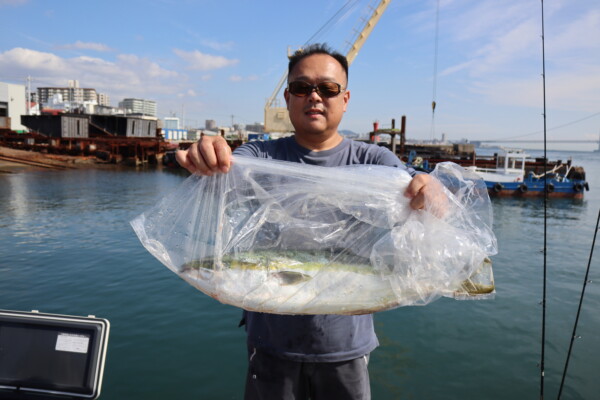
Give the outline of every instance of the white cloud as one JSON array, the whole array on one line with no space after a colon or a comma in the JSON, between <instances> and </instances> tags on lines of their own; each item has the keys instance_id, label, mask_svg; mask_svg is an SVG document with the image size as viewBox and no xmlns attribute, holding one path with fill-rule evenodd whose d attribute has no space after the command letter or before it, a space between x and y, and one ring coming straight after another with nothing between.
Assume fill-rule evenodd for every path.
<instances>
[{"instance_id":1,"label":"white cloud","mask_svg":"<svg viewBox=\"0 0 600 400\"><path fill-rule=\"evenodd\" d=\"M146 76L157 79L167 79L179 76L177 72L164 69L156 63L145 58L141 58L135 55L129 54L122 54L117 57L119 64L125 66L128 71L138 72L139 71L142 76Z\"/></svg>"},{"instance_id":2,"label":"white cloud","mask_svg":"<svg viewBox=\"0 0 600 400\"><path fill-rule=\"evenodd\" d=\"M5 6L19 6L27 3L30 0L0 0L0 7Z\"/></svg>"},{"instance_id":3,"label":"white cloud","mask_svg":"<svg viewBox=\"0 0 600 400\"><path fill-rule=\"evenodd\" d=\"M234 42L231 41L227 42L219 42L211 40L204 39L201 43L205 46L206 46L214 50L221 51L225 51L232 50L234 46Z\"/></svg>"},{"instance_id":4,"label":"white cloud","mask_svg":"<svg viewBox=\"0 0 600 400\"><path fill-rule=\"evenodd\" d=\"M104 44L99 43L89 42L76 41L75 43L62 45L57 47L61 49L72 50L92 50L101 52L105 52L112 51L110 47Z\"/></svg>"},{"instance_id":5,"label":"white cloud","mask_svg":"<svg viewBox=\"0 0 600 400\"><path fill-rule=\"evenodd\" d=\"M600 104L600 66L593 66L556 74L546 78L547 107L556 109L586 112L598 112ZM535 79L510 79L479 81L473 83L473 91L484 96L493 104L512 106L535 107L540 108L542 104L542 79L540 75Z\"/></svg>"},{"instance_id":6,"label":"white cloud","mask_svg":"<svg viewBox=\"0 0 600 400\"><path fill-rule=\"evenodd\" d=\"M198 95L194 89L189 89L180 93L176 93L178 98L182 98L187 97L185 98L197 97Z\"/></svg>"},{"instance_id":7,"label":"white cloud","mask_svg":"<svg viewBox=\"0 0 600 400\"><path fill-rule=\"evenodd\" d=\"M0 54L0 68L4 71L23 71L23 73L30 74L33 72L43 72L44 76L55 76L65 69L69 69L69 66L65 63L63 59L51 53L45 53L23 48L15 48Z\"/></svg>"},{"instance_id":8,"label":"white cloud","mask_svg":"<svg viewBox=\"0 0 600 400\"><path fill-rule=\"evenodd\" d=\"M177 97L181 98L188 97L195 97L197 96L196 92L192 89L188 89L187 91L183 92L177 94Z\"/></svg>"},{"instance_id":9,"label":"white cloud","mask_svg":"<svg viewBox=\"0 0 600 400\"><path fill-rule=\"evenodd\" d=\"M155 62L135 55L124 54L117 56L115 62L93 57L85 57L63 58L51 53L22 48L14 48L0 54L0 70L14 76L31 75L38 86L65 86L68 80L77 79L83 87L91 87L102 93L107 93L115 100L124 97L138 96L152 98L158 95L171 94L187 90L188 85L185 77L175 71L168 70L163 68Z\"/></svg>"},{"instance_id":10,"label":"white cloud","mask_svg":"<svg viewBox=\"0 0 600 400\"><path fill-rule=\"evenodd\" d=\"M505 1L501 2L489 1L474 2L457 0L447 8L457 13L448 20L445 27L447 36L445 53L460 52L468 55L459 58L457 63L444 69L439 76L461 73L469 91L482 96L483 100L495 105L531 107L540 107L542 96L542 62L541 17L539 4ZM574 110L596 112L600 103L600 41L600 9L589 11L572 18L565 19L565 14L574 13L572 3L559 1L552 4L545 13L546 82L548 106L564 110Z\"/></svg>"},{"instance_id":11,"label":"white cloud","mask_svg":"<svg viewBox=\"0 0 600 400\"><path fill-rule=\"evenodd\" d=\"M231 75L229 78L230 81L233 82L251 81L255 81L259 79L260 78L256 75L250 75L245 77L238 75Z\"/></svg>"},{"instance_id":12,"label":"white cloud","mask_svg":"<svg viewBox=\"0 0 600 400\"><path fill-rule=\"evenodd\" d=\"M476 43L500 36L526 21L535 18L539 18L539 3L515 1L473 0L474 1L459 1L453 2L440 11L440 17L441 33L449 34L457 41L467 41Z\"/></svg>"},{"instance_id":13,"label":"white cloud","mask_svg":"<svg viewBox=\"0 0 600 400\"><path fill-rule=\"evenodd\" d=\"M480 76L492 72L500 72L508 70L514 72L514 67L518 67L518 63L526 59L537 58L541 58L541 44L537 27L530 21L525 21L509 30L505 33L494 38L486 45L477 52L477 62L471 63L471 73L476 76Z\"/></svg>"},{"instance_id":14,"label":"white cloud","mask_svg":"<svg viewBox=\"0 0 600 400\"><path fill-rule=\"evenodd\" d=\"M174 49L173 52L188 63L188 69L197 70L210 70L217 69L237 64L239 60L235 59L228 59L222 56L216 56L208 54L205 54L197 50L190 52L178 49Z\"/></svg>"},{"instance_id":15,"label":"white cloud","mask_svg":"<svg viewBox=\"0 0 600 400\"><path fill-rule=\"evenodd\" d=\"M472 67L472 64L476 61L472 60L471 60L460 64L449 67L445 69L439 73L439 76L445 76L453 74L460 71L466 70Z\"/></svg>"},{"instance_id":16,"label":"white cloud","mask_svg":"<svg viewBox=\"0 0 600 400\"><path fill-rule=\"evenodd\" d=\"M582 54L587 57L591 52L600 55L600 25L600 10L594 10L566 24L561 24L556 28L546 34L548 55L550 57L562 57L566 59L571 63L574 63L573 57Z\"/></svg>"}]
</instances>

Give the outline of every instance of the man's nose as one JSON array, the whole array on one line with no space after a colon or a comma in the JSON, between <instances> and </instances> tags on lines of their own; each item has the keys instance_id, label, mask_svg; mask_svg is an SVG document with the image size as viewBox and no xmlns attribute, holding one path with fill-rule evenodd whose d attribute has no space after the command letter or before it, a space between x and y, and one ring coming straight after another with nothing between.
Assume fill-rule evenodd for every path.
<instances>
[{"instance_id":1,"label":"man's nose","mask_svg":"<svg viewBox=\"0 0 600 400\"><path fill-rule=\"evenodd\" d=\"M309 100L314 101L322 101L322 99L318 92L316 87L313 87L312 90L308 96Z\"/></svg>"}]
</instances>

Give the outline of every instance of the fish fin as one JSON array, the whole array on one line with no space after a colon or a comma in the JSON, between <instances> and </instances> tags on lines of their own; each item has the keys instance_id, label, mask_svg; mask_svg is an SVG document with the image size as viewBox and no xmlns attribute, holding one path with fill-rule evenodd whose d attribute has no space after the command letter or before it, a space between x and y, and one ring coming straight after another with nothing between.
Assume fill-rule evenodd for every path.
<instances>
[{"instance_id":1,"label":"fish fin","mask_svg":"<svg viewBox=\"0 0 600 400\"><path fill-rule=\"evenodd\" d=\"M312 279L312 276L305 274L300 272L294 271L283 270L283 271L274 272L269 275L272 276L279 280L281 285L293 285L301 283Z\"/></svg>"}]
</instances>

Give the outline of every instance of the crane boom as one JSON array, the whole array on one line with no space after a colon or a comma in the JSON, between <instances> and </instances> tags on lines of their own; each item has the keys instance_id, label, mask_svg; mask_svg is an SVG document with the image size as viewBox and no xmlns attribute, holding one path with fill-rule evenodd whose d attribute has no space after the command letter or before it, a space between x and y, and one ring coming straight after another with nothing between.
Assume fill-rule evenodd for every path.
<instances>
[{"instance_id":1,"label":"crane boom","mask_svg":"<svg viewBox=\"0 0 600 400\"><path fill-rule=\"evenodd\" d=\"M273 93L266 102L265 109L265 119L264 128L265 132L290 132L294 129L289 118L289 114L287 108L283 107L272 107L275 99L286 81L288 75L287 70L283 75ZM392 0L381 0L378 5L374 10L370 17L350 48L346 56L349 65L353 62L357 55Z\"/></svg>"},{"instance_id":2,"label":"crane boom","mask_svg":"<svg viewBox=\"0 0 600 400\"><path fill-rule=\"evenodd\" d=\"M360 33L357 37L352 46L346 55L347 60L349 65L351 64L364 44L388 6L392 0L382 0L379 4L374 10L371 16Z\"/></svg>"}]
</instances>

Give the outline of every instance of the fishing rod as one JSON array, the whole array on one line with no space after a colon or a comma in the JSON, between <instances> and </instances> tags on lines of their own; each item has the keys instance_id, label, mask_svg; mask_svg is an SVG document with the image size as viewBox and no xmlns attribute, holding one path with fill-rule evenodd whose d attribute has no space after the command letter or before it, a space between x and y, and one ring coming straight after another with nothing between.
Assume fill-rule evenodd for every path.
<instances>
[{"instance_id":1,"label":"fishing rod","mask_svg":"<svg viewBox=\"0 0 600 400\"><path fill-rule=\"evenodd\" d=\"M540 370L540 399L543 400L544 392L544 376L545 342L546 308L547 257L547 203L548 199L547 180L547 173L544 176L544 190L545 188L544 203L543 267L542 332L542 336ZM592 242L592 245L583 284L575 321L572 333L568 352L559 389L557 400L560 400L563 389L569 362L576 333L578 323L585 291L588 281L589 272L600 222L600 209L598 216ZM547 145L546 104L546 77L545 70L544 7L543 0L541 0L542 62L543 102L543 126L544 148L544 170L547 170Z\"/></svg>"},{"instance_id":2,"label":"fishing rod","mask_svg":"<svg viewBox=\"0 0 600 400\"><path fill-rule=\"evenodd\" d=\"M441 1L437 0L436 9L435 32L434 58L433 79L432 107L432 114L430 134L430 139L432 142L435 137L435 114L436 102L437 80L438 58L439 27L439 14L440 2Z\"/></svg>"},{"instance_id":3,"label":"fishing rod","mask_svg":"<svg viewBox=\"0 0 600 400\"><path fill-rule=\"evenodd\" d=\"M593 236L592 245L590 253L587 267L583 284L577 312L572 334L569 348L566 360L561 382L557 399L560 400L568 367L570 357L574 341L576 337L576 331L577 327L585 291L588 281L589 272L596 240L597 234L599 228L600 220L600 209L599 211L595 231Z\"/></svg>"},{"instance_id":4,"label":"fishing rod","mask_svg":"<svg viewBox=\"0 0 600 400\"><path fill-rule=\"evenodd\" d=\"M544 392L545 347L546 323L546 300L547 266L547 207L548 199L547 174L544 174L544 216L543 239L543 286L542 309L542 321L541 344L540 379L540 400L543 400ZM546 85L545 62L544 19L544 5L543 0L541 0L541 17L542 61L543 104L543 127L544 149L544 171L548 171L547 164L547 139L546 135L547 131L546 120Z\"/></svg>"}]
</instances>

